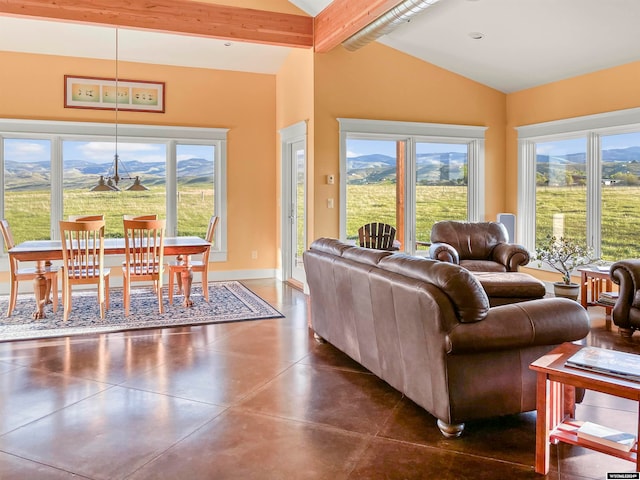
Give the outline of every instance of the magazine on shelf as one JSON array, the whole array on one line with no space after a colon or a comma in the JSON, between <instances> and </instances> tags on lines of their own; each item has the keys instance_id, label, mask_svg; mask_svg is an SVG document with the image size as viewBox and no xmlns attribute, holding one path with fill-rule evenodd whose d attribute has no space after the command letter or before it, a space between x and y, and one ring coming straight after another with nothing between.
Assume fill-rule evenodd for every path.
<instances>
[{"instance_id":1,"label":"magazine on shelf","mask_svg":"<svg viewBox=\"0 0 640 480\"><path fill-rule=\"evenodd\" d=\"M618 298L618 292L602 292L599 297L598 299L598 303L607 305L614 306Z\"/></svg>"},{"instance_id":2,"label":"magazine on shelf","mask_svg":"<svg viewBox=\"0 0 640 480\"><path fill-rule=\"evenodd\" d=\"M635 435L590 422L584 422L577 430L577 437L585 439L620 450L628 452L632 449L636 442L636 438Z\"/></svg>"},{"instance_id":3,"label":"magazine on shelf","mask_svg":"<svg viewBox=\"0 0 640 480\"><path fill-rule=\"evenodd\" d=\"M622 352L589 346L585 346L566 361L566 366L601 373L618 377L633 381L640 382L640 354Z\"/></svg>"}]
</instances>

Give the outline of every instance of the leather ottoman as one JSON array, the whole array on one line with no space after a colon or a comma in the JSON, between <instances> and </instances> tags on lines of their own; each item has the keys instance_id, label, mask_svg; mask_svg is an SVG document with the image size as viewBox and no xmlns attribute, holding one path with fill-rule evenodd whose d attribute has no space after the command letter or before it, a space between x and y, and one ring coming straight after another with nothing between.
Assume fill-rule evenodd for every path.
<instances>
[{"instance_id":1,"label":"leather ottoman","mask_svg":"<svg viewBox=\"0 0 640 480\"><path fill-rule=\"evenodd\" d=\"M513 303L543 298L546 293L545 286L543 282L528 274L519 272L472 272L479 280L486 292L491 306L503 305Z\"/></svg>"}]
</instances>

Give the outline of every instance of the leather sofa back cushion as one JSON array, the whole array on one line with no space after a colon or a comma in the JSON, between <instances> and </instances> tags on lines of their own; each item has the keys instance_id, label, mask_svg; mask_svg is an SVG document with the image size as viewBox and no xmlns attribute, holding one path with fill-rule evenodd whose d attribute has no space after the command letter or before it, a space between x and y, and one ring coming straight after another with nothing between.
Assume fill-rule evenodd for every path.
<instances>
[{"instance_id":1,"label":"leather sofa back cushion","mask_svg":"<svg viewBox=\"0 0 640 480\"><path fill-rule=\"evenodd\" d=\"M431 237L431 242L434 243L442 242L451 245L458 253L460 260L467 259L472 259L477 260L490 258L492 251L497 244L507 242L507 235L506 228L502 224L494 222L466 222L442 221L436 223L432 226Z\"/></svg>"},{"instance_id":2,"label":"leather sofa back cushion","mask_svg":"<svg viewBox=\"0 0 640 480\"><path fill-rule=\"evenodd\" d=\"M451 300L460 322L469 323L483 320L488 314L490 307L489 300L484 289L479 281L467 270L457 265L403 254L393 254L380 259L378 266L385 270L403 275L430 283L441 289Z\"/></svg>"}]
</instances>

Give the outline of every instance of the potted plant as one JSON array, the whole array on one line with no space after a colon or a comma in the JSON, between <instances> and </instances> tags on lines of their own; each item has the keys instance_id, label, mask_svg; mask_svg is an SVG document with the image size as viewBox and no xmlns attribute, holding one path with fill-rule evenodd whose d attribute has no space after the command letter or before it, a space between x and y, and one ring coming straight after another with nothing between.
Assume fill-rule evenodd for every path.
<instances>
[{"instance_id":1,"label":"potted plant","mask_svg":"<svg viewBox=\"0 0 640 480\"><path fill-rule=\"evenodd\" d=\"M567 297L576 300L578 296L580 285L571 281L571 274L573 270L581 266L588 265L594 261L592 249L583 244L567 238L563 237L558 238L547 234L546 240L536 248L535 259L548 265L562 274L562 281L558 282L554 282L554 292L555 296Z\"/></svg>"}]
</instances>

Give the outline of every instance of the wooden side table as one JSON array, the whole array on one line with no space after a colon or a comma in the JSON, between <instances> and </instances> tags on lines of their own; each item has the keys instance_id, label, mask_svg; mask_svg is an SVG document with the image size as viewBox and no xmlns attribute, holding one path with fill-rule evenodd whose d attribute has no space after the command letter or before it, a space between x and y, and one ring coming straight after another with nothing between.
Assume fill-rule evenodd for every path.
<instances>
[{"instance_id":1,"label":"wooden side table","mask_svg":"<svg viewBox=\"0 0 640 480\"><path fill-rule=\"evenodd\" d=\"M640 383L593 372L565 366L565 361L583 347L573 343L564 343L531 364L530 368L537 372L537 408L535 472L546 475L549 469L550 445L562 442L580 446L618 457L635 463L636 471L640 471L640 462L638 456L638 443L633 447L629 453L581 438L576 434L571 411L573 406L565 402L565 386L579 387L633 400L640 402ZM637 431L632 433L637 434L636 439L640 438L640 422L638 422Z\"/></svg>"},{"instance_id":2,"label":"wooden side table","mask_svg":"<svg viewBox=\"0 0 640 480\"><path fill-rule=\"evenodd\" d=\"M601 293L612 291L613 285L608 271L601 270L596 267L583 267L578 269L581 275L581 305L586 308L590 306L601 306L605 308L605 312L608 318L611 313L612 307L597 303Z\"/></svg>"}]
</instances>

